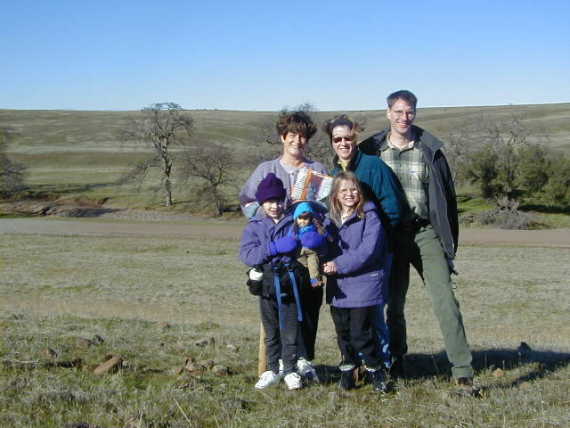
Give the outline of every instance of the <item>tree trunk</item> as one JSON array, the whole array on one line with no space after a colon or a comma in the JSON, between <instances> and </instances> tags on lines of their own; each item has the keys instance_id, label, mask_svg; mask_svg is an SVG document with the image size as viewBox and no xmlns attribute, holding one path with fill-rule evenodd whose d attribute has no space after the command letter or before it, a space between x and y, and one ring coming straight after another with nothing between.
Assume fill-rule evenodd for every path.
<instances>
[{"instance_id":1,"label":"tree trunk","mask_svg":"<svg viewBox=\"0 0 570 428\"><path fill-rule=\"evenodd\" d=\"M166 177L164 186L165 190L165 206L170 208L173 204L172 196L171 183L169 178L167 178Z\"/></svg>"},{"instance_id":2,"label":"tree trunk","mask_svg":"<svg viewBox=\"0 0 570 428\"><path fill-rule=\"evenodd\" d=\"M165 206L170 208L173 204L172 195L172 190L170 177L173 163L171 159L167 156L166 150L164 150L162 159L163 159L164 188L165 192Z\"/></svg>"}]
</instances>

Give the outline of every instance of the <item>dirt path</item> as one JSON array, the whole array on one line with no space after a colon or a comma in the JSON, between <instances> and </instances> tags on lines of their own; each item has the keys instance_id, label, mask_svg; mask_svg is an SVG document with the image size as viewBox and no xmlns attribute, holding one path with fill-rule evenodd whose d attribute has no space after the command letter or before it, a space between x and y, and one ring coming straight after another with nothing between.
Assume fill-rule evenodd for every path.
<instances>
[{"instance_id":1,"label":"dirt path","mask_svg":"<svg viewBox=\"0 0 570 428\"><path fill-rule=\"evenodd\" d=\"M244 225L243 221L220 222L220 221L201 220L182 223L154 222L149 223L131 222L111 222L87 220L68 220L33 218L20 218L16 219L0 219L0 234L36 234L61 235L127 236L164 236L180 238L202 238L213 237L220 239L239 240ZM461 230L460 245L522 246L570 248L570 229L543 230L527 231L491 229L475 229L465 228Z\"/></svg>"}]
</instances>

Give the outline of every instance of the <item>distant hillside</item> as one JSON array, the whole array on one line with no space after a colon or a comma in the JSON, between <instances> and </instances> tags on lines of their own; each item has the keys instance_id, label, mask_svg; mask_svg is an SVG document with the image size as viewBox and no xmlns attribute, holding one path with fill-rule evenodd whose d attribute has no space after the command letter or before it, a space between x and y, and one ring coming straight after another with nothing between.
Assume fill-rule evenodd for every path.
<instances>
[{"instance_id":1,"label":"distant hillside","mask_svg":"<svg viewBox=\"0 0 570 428\"><path fill-rule=\"evenodd\" d=\"M13 137L8 153L16 160L25 164L28 169L27 184L42 187L104 185L112 183L131 166L134 161L145 156L145 150L119 141L119 133L131 117L139 112L56 111L0 110L0 128L11 128ZM428 108L418 109L417 124L426 128L444 140L452 129L470 124L477 124L486 119L494 120L507 119L512 116L522 117L524 123L533 129L535 133L548 138L539 140L554 150L570 153L570 103L558 104L482 107ZM276 113L214 110L195 110L190 112L195 120L195 142L202 144L214 142L223 144L235 151L236 157L256 159L260 154L278 150L278 147L271 148L264 142L267 135L272 132ZM348 112L353 116L365 122L366 129L363 138L386 127L385 110ZM334 116L337 112L317 112L318 122ZM245 177L250 171L239 171L238 176Z\"/></svg>"},{"instance_id":2,"label":"distant hillside","mask_svg":"<svg viewBox=\"0 0 570 428\"><path fill-rule=\"evenodd\" d=\"M118 142L118 134L129 118L138 112L15 110L0 110L0 127L12 127L18 134L10 150L14 153L46 153L54 151L114 151L118 148L127 149ZM570 151L570 103L559 104L525 105L490 107L459 107L418 109L417 124L426 128L438 135L444 135L451 129L466 123L479 122L482 117L494 119L507 118L513 115L522 116L524 122L533 128L541 130L548 135L552 148ZM194 110L190 112L195 120L196 140L213 141L228 144L240 150L240 145L264 139L260 127L271 123L276 114L272 112L255 112L212 110ZM365 119L367 128L364 137L386 126L385 110L377 111L358 111L348 112L353 116ZM340 112L318 112L317 116L321 121L331 117Z\"/></svg>"}]
</instances>

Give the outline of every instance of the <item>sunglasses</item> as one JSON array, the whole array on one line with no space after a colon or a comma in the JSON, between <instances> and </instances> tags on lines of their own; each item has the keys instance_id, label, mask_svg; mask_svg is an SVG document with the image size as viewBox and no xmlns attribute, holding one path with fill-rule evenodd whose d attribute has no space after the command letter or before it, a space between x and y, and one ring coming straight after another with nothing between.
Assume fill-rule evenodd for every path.
<instances>
[{"instance_id":1,"label":"sunglasses","mask_svg":"<svg viewBox=\"0 0 570 428\"><path fill-rule=\"evenodd\" d=\"M340 137L341 136L332 138L332 142L336 144L337 144L343 141L343 140L349 142L349 143L353 141L354 140L354 136L348 136Z\"/></svg>"}]
</instances>

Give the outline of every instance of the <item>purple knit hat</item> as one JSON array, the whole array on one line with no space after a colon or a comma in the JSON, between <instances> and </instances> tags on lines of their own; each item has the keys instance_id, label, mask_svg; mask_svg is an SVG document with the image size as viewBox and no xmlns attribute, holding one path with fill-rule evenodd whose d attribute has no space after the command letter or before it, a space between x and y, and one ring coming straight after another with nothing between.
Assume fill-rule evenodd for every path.
<instances>
[{"instance_id":1,"label":"purple knit hat","mask_svg":"<svg viewBox=\"0 0 570 428\"><path fill-rule=\"evenodd\" d=\"M286 191L281 180L273 173L269 173L259 184L255 196L259 204L261 204L270 199L275 199L283 201L286 196Z\"/></svg>"}]
</instances>

